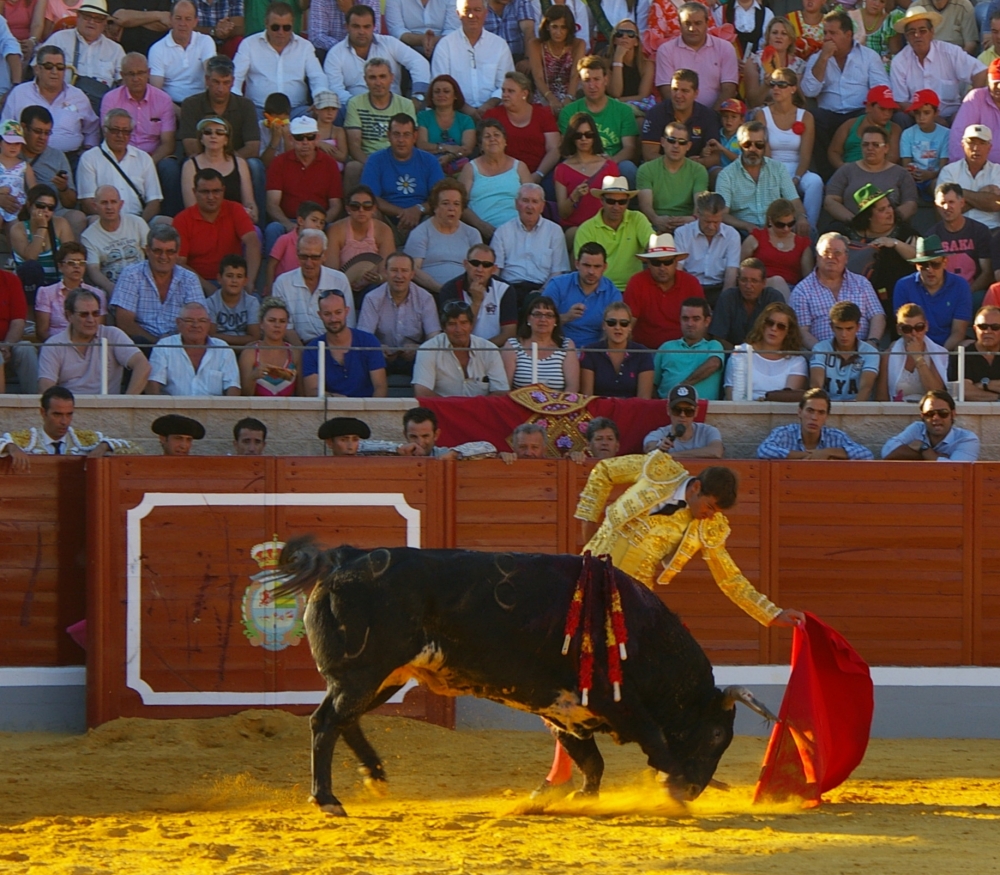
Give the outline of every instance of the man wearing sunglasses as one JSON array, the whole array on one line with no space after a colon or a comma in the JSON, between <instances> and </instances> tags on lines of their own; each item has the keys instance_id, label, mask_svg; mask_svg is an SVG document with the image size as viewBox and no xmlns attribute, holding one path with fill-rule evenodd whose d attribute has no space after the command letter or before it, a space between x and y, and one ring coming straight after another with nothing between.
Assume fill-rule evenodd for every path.
<instances>
[{"instance_id":1,"label":"man wearing sunglasses","mask_svg":"<svg viewBox=\"0 0 1000 875\"><path fill-rule=\"evenodd\" d=\"M916 273L897 280L893 294L893 307L897 310L906 303L916 303L922 308L927 318L928 327L927 336L952 352L963 341L972 318L972 295L968 282L961 277L948 271L946 265L947 254L936 235L918 239L914 257L908 260L916 267Z\"/></svg>"},{"instance_id":2,"label":"man wearing sunglasses","mask_svg":"<svg viewBox=\"0 0 1000 875\"><path fill-rule=\"evenodd\" d=\"M621 291L605 276L607 264L605 251L599 243L589 242L581 246L577 255L577 270L552 279L544 288L543 293L551 297L558 308L563 333L575 343L579 350L596 346L604 336L603 315L608 305L622 299Z\"/></svg>"},{"instance_id":3,"label":"man wearing sunglasses","mask_svg":"<svg viewBox=\"0 0 1000 875\"><path fill-rule=\"evenodd\" d=\"M656 449L669 454L673 459L702 458L723 458L724 447L720 431L715 426L695 421L698 410L698 393L693 385L682 383L673 387L667 399L668 424L650 432L643 440L643 451L649 453Z\"/></svg>"},{"instance_id":4,"label":"man wearing sunglasses","mask_svg":"<svg viewBox=\"0 0 1000 875\"><path fill-rule=\"evenodd\" d=\"M920 401L920 421L913 423L884 444L881 455L884 460L907 460L973 462L978 460L980 452L980 441L975 433L955 425L955 401L947 391L935 389L926 393Z\"/></svg>"},{"instance_id":5,"label":"man wearing sunglasses","mask_svg":"<svg viewBox=\"0 0 1000 875\"><path fill-rule=\"evenodd\" d=\"M238 94L243 94L255 104L259 118L263 115L265 101L272 92L283 92L291 102L293 118L304 114L308 109L308 91L314 94L328 89L329 85L312 44L294 33L294 11L290 5L280 1L269 4L263 32L244 37L234 59L235 75L233 90Z\"/></svg>"},{"instance_id":6,"label":"man wearing sunglasses","mask_svg":"<svg viewBox=\"0 0 1000 875\"><path fill-rule=\"evenodd\" d=\"M35 77L33 81L17 85L8 95L0 121L19 120L24 109L29 106L43 106L51 112L54 122L48 146L65 153L73 169L76 165L81 149L98 145L100 134L100 123L86 94L81 90L65 82L66 60L63 50L52 46L44 46L37 51L34 69Z\"/></svg>"},{"instance_id":7,"label":"man wearing sunglasses","mask_svg":"<svg viewBox=\"0 0 1000 875\"><path fill-rule=\"evenodd\" d=\"M636 257L645 251L648 241L654 234L651 224L644 214L636 210L629 210L628 205L638 192L631 189L625 176L604 176L600 188L591 188L591 195L601 200L601 210L595 215L581 224L574 239L574 249L578 254L584 244L594 242L602 245L608 260L606 276L619 289L625 289L631 278L641 271L642 263Z\"/></svg>"},{"instance_id":8,"label":"man wearing sunglasses","mask_svg":"<svg viewBox=\"0 0 1000 875\"><path fill-rule=\"evenodd\" d=\"M975 339L964 344L966 350L964 376L965 391L964 401L1000 401L1000 306L988 305L981 308L976 315L974 323ZM954 381L958 380L958 366L957 357L951 357L948 380Z\"/></svg>"},{"instance_id":9,"label":"man wearing sunglasses","mask_svg":"<svg viewBox=\"0 0 1000 875\"><path fill-rule=\"evenodd\" d=\"M792 459L811 460L873 460L873 453L866 447L857 443L843 431L825 425L831 409L831 398L823 388L811 388L805 392L799 402L798 423L776 427L757 448L757 458L776 460Z\"/></svg>"},{"instance_id":10,"label":"man wearing sunglasses","mask_svg":"<svg viewBox=\"0 0 1000 875\"><path fill-rule=\"evenodd\" d=\"M438 295L440 306L445 309L451 301L470 305L474 320L472 334L489 341L499 348L504 346L507 340L515 335L518 318L518 309L517 291L497 278L498 269L496 252L488 245L480 243L470 247L463 263L465 271L454 279L443 284Z\"/></svg>"},{"instance_id":11,"label":"man wearing sunglasses","mask_svg":"<svg viewBox=\"0 0 1000 875\"><path fill-rule=\"evenodd\" d=\"M719 173L716 183L716 190L728 205L724 220L745 235L767 225L767 210L772 202L782 197L791 202L796 220L796 233L806 236L810 234L809 222L791 176L782 162L764 156L767 145L767 128L761 121L752 121L742 125L737 133L740 150L739 160L730 164Z\"/></svg>"},{"instance_id":12,"label":"man wearing sunglasses","mask_svg":"<svg viewBox=\"0 0 1000 875\"><path fill-rule=\"evenodd\" d=\"M686 157L692 144L688 126L675 121L667 125L662 138L663 157L643 164L637 173L638 198L639 208L647 217L657 233L673 232L681 226L694 221L694 201L696 193L708 189L708 172L705 167Z\"/></svg>"}]
</instances>

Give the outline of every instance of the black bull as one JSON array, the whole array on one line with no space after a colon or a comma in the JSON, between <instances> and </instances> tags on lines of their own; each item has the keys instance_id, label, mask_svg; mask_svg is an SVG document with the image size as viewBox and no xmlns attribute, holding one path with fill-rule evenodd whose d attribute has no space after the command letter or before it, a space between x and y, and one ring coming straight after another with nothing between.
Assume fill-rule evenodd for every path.
<instances>
[{"instance_id":1,"label":"black bull","mask_svg":"<svg viewBox=\"0 0 1000 875\"><path fill-rule=\"evenodd\" d=\"M286 578L280 590L299 593L313 585L304 620L313 657L328 686L327 695L312 716L312 799L326 812L339 815L346 813L331 788L331 765L335 741L342 735L371 781L385 782L383 764L361 731L359 717L384 703L412 678L439 695L474 695L543 716L585 777L582 794L597 794L605 765L592 734L605 731L618 743L636 742L647 756L649 765L666 777L667 788L676 799L693 799L707 786L732 738L737 698L770 717L743 688L717 689L708 658L680 620L651 592L622 572L615 572L629 634L620 701L615 702L603 658L597 658L587 706L577 693L576 645L567 656L561 654L567 612L583 561L579 556L472 552L452 550L380 549L369 552L347 547L321 551L311 538L299 538L286 545L278 573ZM598 634L595 649L602 650L603 634Z\"/></svg>"}]
</instances>

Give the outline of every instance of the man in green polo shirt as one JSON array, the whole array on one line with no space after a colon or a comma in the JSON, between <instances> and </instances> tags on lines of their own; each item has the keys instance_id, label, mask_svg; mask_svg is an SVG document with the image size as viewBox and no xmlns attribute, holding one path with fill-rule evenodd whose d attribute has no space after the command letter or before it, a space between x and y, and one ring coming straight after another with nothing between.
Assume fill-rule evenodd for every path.
<instances>
[{"instance_id":1,"label":"man in green polo shirt","mask_svg":"<svg viewBox=\"0 0 1000 875\"><path fill-rule=\"evenodd\" d=\"M637 175L638 199L639 209L649 220L657 233L672 232L681 225L694 221L694 194L708 189L708 171L704 166L686 157L691 145L691 138L687 126L676 121L668 123L661 139L664 157L642 164Z\"/></svg>"},{"instance_id":2,"label":"man in green polo shirt","mask_svg":"<svg viewBox=\"0 0 1000 875\"><path fill-rule=\"evenodd\" d=\"M638 192L630 189L625 176L604 176L601 189L591 188L591 194L601 200L602 206L600 212L579 226L573 242L576 253L587 241L601 244L607 254L607 267L605 275L619 290L623 290L632 276L643 269L642 263L636 258L636 254L645 252L650 238L653 234L652 225L643 213L627 209L629 202Z\"/></svg>"},{"instance_id":3,"label":"man in green polo shirt","mask_svg":"<svg viewBox=\"0 0 1000 875\"><path fill-rule=\"evenodd\" d=\"M604 151L612 161L616 162L620 172L627 178L630 187L635 185L637 169L635 163L638 155L639 129L631 107L614 98L608 97L606 92L609 79L607 59L594 55L584 57L576 64L584 97L568 104L560 112L558 122L560 132L564 134L573 115L579 112L585 112L592 116L600 134Z\"/></svg>"}]
</instances>

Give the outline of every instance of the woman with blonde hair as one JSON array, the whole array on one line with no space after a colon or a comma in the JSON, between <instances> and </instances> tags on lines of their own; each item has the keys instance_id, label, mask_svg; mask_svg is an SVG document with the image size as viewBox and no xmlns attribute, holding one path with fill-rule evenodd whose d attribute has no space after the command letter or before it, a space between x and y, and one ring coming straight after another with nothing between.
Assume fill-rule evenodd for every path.
<instances>
[{"instance_id":1,"label":"woman with blonde hair","mask_svg":"<svg viewBox=\"0 0 1000 875\"><path fill-rule=\"evenodd\" d=\"M586 395L651 399L653 395L654 369L652 351L647 347L632 340L633 317L630 307L622 301L614 301L606 307L603 316L603 340L585 351L580 361L580 391Z\"/></svg>"},{"instance_id":2,"label":"woman with blonde hair","mask_svg":"<svg viewBox=\"0 0 1000 875\"><path fill-rule=\"evenodd\" d=\"M285 340L289 316L287 304L280 298L268 297L261 302L260 315L261 339L247 344L240 353L239 364L241 379L242 395L272 397L292 396L297 394L296 377L300 374L301 352Z\"/></svg>"},{"instance_id":3,"label":"woman with blonde hair","mask_svg":"<svg viewBox=\"0 0 1000 875\"><path fill-rule=\"evenodd\" d=\"M896 314L898 338L882 356L880 370L876 382L875 401L919 401L928 391L946 388L949 363L949 352L927 336L928 325L924 310L916 303L907 303L900 307Z\"/></svg>"},{"instance_id":4,"label":"woman with blonde hair","mask_svg":"<svg viewBox=\"0 0 1000 875\"><path fill-rule=\"evenodd\" d=\"M225 200L242 203L254 224L258 223L258 211L254 196L249 167L245 159L236 155L232 145L232 129L229 121L217 116L203 118L197 125L198 138L203 152L194 155L184 163L181 172L181 192L185 208L195 204L194 179L197 170L210 168L218 171L223 178Z\"/></svg>"},{"instance_id":5,"label":"woman with blonde hair","mask_svg":"<svg viewBox=\"0 0 1000 875\"><path fill-rule=\"evenodd\" d=\"M804 349L795 311L786 303L772 303L764 309L747 335L745 343L734 348L726 368L724 385L726 400L742 400L798 402L808 385L808 363L803 354Z\"/></svg>"}]
</instances>

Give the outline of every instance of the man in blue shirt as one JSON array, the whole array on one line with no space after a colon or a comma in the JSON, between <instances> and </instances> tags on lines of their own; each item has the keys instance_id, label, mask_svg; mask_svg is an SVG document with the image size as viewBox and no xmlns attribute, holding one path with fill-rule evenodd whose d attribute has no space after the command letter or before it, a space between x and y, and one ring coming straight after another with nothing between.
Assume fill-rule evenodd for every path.
<instances>
[{"instance_id":1,"label":"man in blue shirt","mask_svg":"<svg viewBox=\"0 0 1000 875\"><path fill-rule=\"evenodd\" d=\"M926 393L920 401L921 422L913 423L897 435L889 439L882 448L882 458L888 460L961 461L977 461L979 457L980 443L978 436L971 431L955 426L955 400L946 390L935 389Z\"/></svg>"},{"instance_id":2,"label":"man in blue shirt","mask_svg":"<svg viewBox=\"0 0 1000 875\"><path fill-rule=\"evenodd\" d=\"M799 403L799 422L775 428L758 447L757 457L763 459L791 459L824 460L834 459L871 460L874 454L867 448L857 443L841 430L825 426L831 407L830 395L822 388L813 388L806 391Z\"/></svg>"},{"instance_id":3,"label":"man in blue shirt","mask_svg":"<svg viewBox=\"0 0 1000 875\"><path fill-rule=\"evenodd\" d=\"M348 397L387 397L387 383L385 361L378 338L371 334L347 326L348 307L342 291L330 290L322 295L319 301L319 314L325 328L324 335L310 340L303 351L302 358L303 385L306 396L316 396L319 390L319 341L326 343L324 385L325 394Z\"/></svg>"},{"instance_id":4,"label":"man in blue shirt","mask_svg":"<svg viewBox=\"0 0 1000 875\"><path fill-rule=\"evenodd\" d=\"M654 381L659 397L668 398L675 387L682 384L693 385L699 397L714 401L720 397L724 360L724 349L720 341L708 338L712 315L711 309L706 299L692 296L681 303L680 314L681 338L663 343L658 349L654 364Z\"/></svg>"},{"instance_id":5,"label":"man in blue shirt","mask_svg":"<svg viewBox=\"0 0 1000 875\"><path fill-rule=\"evenodd\" d=\"M391 117L388 130L389 148L373 152L365 163L360 182L373 190L379 211L397 226L400 236L404 239L429 211L427 203L432 187L445 176L435 156L416 148L416 121L404 112Z\"/></svg>"},{"instance_id":6,"label":"man in blue shirt","mask_svg":"<svg viewBox=\"0 0 1000 875\"><path fill-rule=\"evenodd\" d=\"M871 400L880 365L878 350L870 344L859 340L858 335L862 311L853 301L839 301L830 309L830 325L834 335L832 339L820 341L813 347L810 368L810 379L812 387L825 389L833 400L844 401L866 401Z\"/></svg>"},{"instance_id":7,"label":"man in blue shirt","mask_svg":"<svg viewBox=\"0 0 1000 875\"><path fill-rule=\"evenodd\" d=\"M608 305L622 299L621 291L604 275L607 265L607 255L603 246L595 241L582 244L578 254L576 271L554 277L544 286L543 293L552 298L558 309L563 333L574 341L578 349L594 346L602 340L604 311Z\"/></svg>"},{"instance_id":8,"label":"man in blue shirt","mask_svg":"<svg viewBox=\"0 0 1000 875\"><path fill-rule=\"evenodd\" d=\"M901 278L895 285L893 296L893 310L897 311L903 304L914 303L923 308L928 324L927 336L950 351L954 351L964 338L973 316L971 290L967 281L946 269L947 252L943 248L939 236L933 235L917 240L915 256L908 260L918 269L915 274Z\"/></svg>"}]
</instances>

